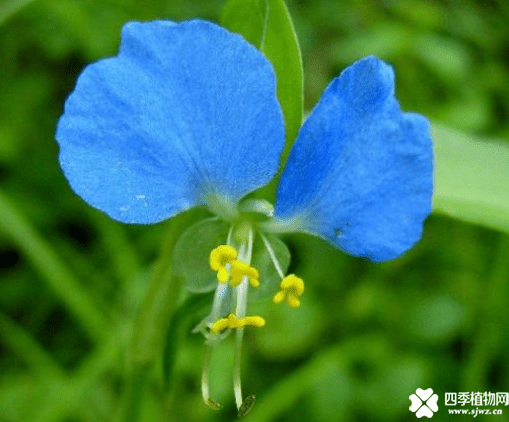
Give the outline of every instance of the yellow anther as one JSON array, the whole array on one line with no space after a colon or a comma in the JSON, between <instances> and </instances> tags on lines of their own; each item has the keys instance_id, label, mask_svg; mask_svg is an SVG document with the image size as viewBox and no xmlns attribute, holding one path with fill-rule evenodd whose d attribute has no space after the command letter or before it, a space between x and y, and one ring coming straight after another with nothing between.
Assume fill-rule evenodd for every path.
<instances>
[{"instance_id":1,"label":"yellow anther","mask_svg":"<svg viewBox=\"0 0 509 422\"><path fill-rule=\"evenodd\" d=\"M242 319L238 319L235 314L231 313L228 316L228 324L229 328L239 328L243 327L243 321Z\"/></svg>"},{"instance_id":2,"label":"yellow anther","mask_svg":"<svg viewBox=\"0 0 509 422\"><path fill-rule=\"evenodd\" d=\"M209 261L210 266L213 271L218 271L222 268L224 268L227 263L229 263L237 257L237 251L232 246L228 245L220 245L212 250L210 254Z\"/></svg>"},{"instance_id":3,"label":"yellow anther","mask_svg":"<svg viewBox=\"0 0 509 422\"><path fill-rule=\"evenodd\" d=\"M294 309L296 309L300 307L300 301L298 297L292 294L289 294L287 298L287 302L290 307Z\"/></svg>"},{"instance_id":4,"label":"yellow anther","mask_svg":"<svg viewBox=\"0 0 509 422\"><path fill-rule=\"evenodd\" d=\"M215 322L211 327L211 332L216 334L222 331L227 328L241 328L247 325L262 327L265 325L265 319L259 316L248 316L244 318L239 319L232 313L230 313L227 318L222 318Z\"/></svg>"},{"instance_id":5,"label":"yellow anther","mask_svg":"<svg viewBox=\"0 0 509 422\"><path fill-rule=\"evenodd\" d=\"M219 333L220 332L229 327L229 322L228 318L222 318L212 324L211 328L211 332L215 334Z\"/></svg>"},{"instance_id":6,"label":"yellow anther","mask_svg":"<svg viewBox=\"0 0 509 422\"><path fill-rule=\"evenodd\" d=\"M220 268L217 273L217 278L220 283L225 283L228 281L230 274L227 268L222 267L224 268Z\"/></svg>"},{"instance_id":7,"label":"yellow anther","mask_svg":"<svg viewBox=\"0 0 509 422\"><path fill-rule=\"evenodd\" d=\"M244 276L247 276L250 283L253 287L259 287L259 273L255 268L244 262L235 260L231 264L231 280L230 282L232 287L236 287L241 283Z\"/></svg>"},{"instance_id":8,"label":"yellow anther","mask_svg":"<svg viewBox=\"0 0 509 422\"><path fill-rule=\"evenodd\" d=\"M300 307L300 301L299 297L303 294L304 290L304 283L302 279L292 274L289 275L284 277L280 284L281 290L273 296L273 302L277 304L281 303L286 297L288 305L292 308L296 309Z\"/></svg>"},{"instance_id":9,"label":"yellow anther","mask_svg":"<svg viewBox=\"0 0 509 422\"><path fill-rule=\"evenodd\" d=\"M244 323L244 325L249 325L257 327L264 327L266 322L265 319L259 316L248 316L243 319Z\"/></svg>"},{"instance_id":10,"label":"yellow anther","mask_svg":"<svg viewBox=\"0 0 509 422\"><path fill-rule=\"evenodd\" d=\"M227 264L231 264L237 257L237 251L232 246L228 245L220 245L211 251L209 258L209 263L212 270L217 271L217 278L219 282L223 283L227 282L230 275L229 271L226 267Z\"/></svg>"},{"instance_id":11,"label":"yellow anther","mask_svg":"<svg viewBox=\"0 0 509 422\"><path fill-rule=\"evenodd\" d=\"M282 302L285 299L286 293L284 290L282 290L280 291L274 295L273 299L274 303L278 304Z\"/></svg>"},{"instance_id":12,"label":"yellow anther","mask_svg":"<svg viewBox=\"0 0 509 422\"><path fill-rule=\"evenodd\" d=\"M280 284L281 289L287 290L293 290L297 296L301 296L303 294L304 290L304 283L302 279L298 277L293 274L291 274L285 277L284 277Z\"/></svg>"}]
</instances>

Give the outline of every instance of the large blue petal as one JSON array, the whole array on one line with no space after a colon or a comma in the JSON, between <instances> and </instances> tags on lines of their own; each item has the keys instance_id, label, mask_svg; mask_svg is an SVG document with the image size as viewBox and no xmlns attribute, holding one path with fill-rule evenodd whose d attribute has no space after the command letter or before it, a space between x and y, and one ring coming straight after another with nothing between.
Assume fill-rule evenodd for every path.
<instances>
[{"instance_id":1,"label":"large blue petal","mask_svg":"<svg viewBox=\"0 0 509 422\"><path fill-rule=\"evenodd\" d=\"M275 213L281 224L321 236L349 254L368 258L374 262L394 259L415 244L421 238L423 222L431 210L432 188L432 145L429 124L423 116L411 113L402 113L394 94L394 76L392 68L377 58L370 56L355 63L347 69L327 87L320 101L301 129L290 155L279 185Z\"/></svg>"},{"instance_id":2,"label":"large blue petal","mask_svg":"<svg viewBox=\"0 0 509 422\"><path fill-rule=\"evenodd\" d=\"M284 124L275 92L275 77L271 65L258 51L243 39L209 22L194 21L178 24L162 21L145 23L131 22L124 26L119 55L90 65L80 75L75 89L65 104L65 111L59 122L56 136L60 146L60 163L71 186L85 201L120 221L131 223L154 223L194 206L217 200L232 204L251 191L266 184L276 173L284 140Z\"/></svg>"}]
</instances>

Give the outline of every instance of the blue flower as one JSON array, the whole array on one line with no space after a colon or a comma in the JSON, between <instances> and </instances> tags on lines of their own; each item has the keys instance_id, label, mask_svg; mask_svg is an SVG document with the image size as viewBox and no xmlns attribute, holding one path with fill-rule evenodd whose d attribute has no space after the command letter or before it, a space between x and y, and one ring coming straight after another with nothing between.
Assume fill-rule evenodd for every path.
<instances>
[{"instance_id":1,"label":"blue flower","mask_svg":"<svg viewBox=\"0 0 509 422\"><path fill-rule=\"evenodd\" d=\"M165 21L142 23L132 22L124 25L119 55L86 66L68 99L57 129L61 166L73 190L87 202L122 223L155 224L192 207L207 206L224 220L235 224L242 219L239 205L247 194L267 184L277 173L285 139L283 116L276 95L274 70L265 57L241 37L211 23L197 20L178 24ZM378 262L397 258L421 238L423 222L431 211L432 185L432 146L429 124L422 115L402 112L394 94L394 74L392 68L375 57L369 56L354 63L333 80L301 128L281 175L275 205L267 214L271 217L256 227L263 232L305 232L325 239L346 253ZM218 284L212 315L207 321L207 336L215 338L224 330L236 328L241 334L245 325L264 326L263 317L245 317L245 300L247 289L263 283L256 269L250 266L253 249L252 229L237 246L231 240L211 254L210 265L217 273ZM301 279L292 275L285 278L280 264L278 272L283 280L274 300L280 303L286 296L291 307L298 308L304 287ZM228 279L239 292L235 303L236 313L220 319L221 302L224 298ZM262 238L276 268L278 260L266 239ZM242 407L241 393L236 390L237 406ZM208 385L204 397L213 408L215 403L208 399Z\"/></svg>"},{"instance_id":2,"label":"blue flower","mask_svg":"<svg viewBox=\"0 0 509 422\"><path fill-rule=\"evenodd\" d=\"M146 23L132 22L124 25L119 55L86 66L65 106L65 112L59 122L56 138L60 145L60 163L73 190L87 202L120 222L148 224L164 220L192 207L210 204L215 209L218 205L233 212L241 197L267 184L276 174L284 142L284 123L275 90L275 77L271 65L259 52L240 37L208 22L194 21L177 24L165 21ZM423 221L431 211L432 181L432 150L429 125L425 118L416 114L402 112L394 95L394 74L389 66L371 55L353 64L331 83L301 129L282 174L273 217L281 230L307 232L325 238L347 253L377 262L396 258L416 243L421 237Z\"/></svg>"}]
</instances>

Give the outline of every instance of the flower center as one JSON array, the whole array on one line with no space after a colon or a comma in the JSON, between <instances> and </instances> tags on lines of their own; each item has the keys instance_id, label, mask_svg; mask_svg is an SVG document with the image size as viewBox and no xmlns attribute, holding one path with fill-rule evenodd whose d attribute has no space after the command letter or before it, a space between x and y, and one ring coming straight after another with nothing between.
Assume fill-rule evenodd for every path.
<instances>
[{"instance_id":1,"label":"flower center","mask_svg":"<svg viewBox=\"0 0 509 422\"><path fill-rule=\"evenodd\" d=\"M243 213L263 213L267 218L272 209L264 202L257 200L246 200L238 208L242 208L242 218L238 214L229 230L226 243L213 248L209 255L209 268L216 272L217 282L211 312L198 326L196 330L200 331L205 337L206 348L202 378L202 394L204 402L214 410L220 409L221 405L210 397L209 376L208 376L212 350L221 341L235 330L235 337L233 383L235 400L239 415L244 415L251 409L256 399L252 394L243 399L241 383L241 356L244 327L263 327L267 323L263 317L255 315L247 315L247 301L250 291L270 281L265 278L271 273L270 280L276 281L273 267L280 279L279 289L272 298L275 303L281 303L285 298L289 306L295 309L300 306L300 298L304 290L304 282L293 274L285 276L277 256L285 256L285 269L289 261L289 254L286 246L272 235L265 235L257 229L257 219ZM259 238L254 254L255 231ZM272 264L273 268L269 272L267 267ZM265 291L271 284L263 286Z\"/></svg>"}]
</instances>

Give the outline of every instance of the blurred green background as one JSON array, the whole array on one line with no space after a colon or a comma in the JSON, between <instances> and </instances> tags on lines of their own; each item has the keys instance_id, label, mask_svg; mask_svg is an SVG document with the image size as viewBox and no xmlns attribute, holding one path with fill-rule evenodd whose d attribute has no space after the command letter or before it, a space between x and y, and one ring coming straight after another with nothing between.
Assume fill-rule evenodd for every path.
<instances>
[{"instance_id":1,"label":"blurred green background","mask_svg":"<svg viewBox=\"0 0 509 422\"><path fill-rule=\"evenodd\" d=\"M44 422L113 421L139 404L141 421L215 421L235 419L230 357L234 342L226 340L214 358L211 379L214 397L226 406L222 412L213 412L201 403L200 376L203 353L203 337L189 332L203 314L174 317L169 335L175 363L168 393L162 387L160 358L155 368L147 368L148 389L144 392L128 380L132 326L145 295L168 223L145 227L121 225L87 206L69 188L58 166L54 129L65 99L82 67L94 60L117 53L121 25L128 20L219 18L222 2L209 0L1 0L0 9L0 422L37 421ZM427 221L422 242L398 260L378 265L344 255L313 237L298 235L284 237L292 253L291 270L306 279L306 292L298 312L269 302L254 305L250 312L263 314L269 322L265 328L246 331L243 359L243 388L258 397L250 421L404 421L417 419L409 410L409 396L418 388L432 388L439 396L439 410L434 420L470 420L471 416L448 416L444 404L444 392L509 392L509 325L508 321L509 241L507 235L433 214ZM503 0L352 1L290 0L288 4L303 51L306 110L313 107L327 83L352 61L371 53L391 63L395 69L398 95L403 108L427 115L431 120L476 135L509 138L509 4ZM483 419L509 421L509 408L502 406L506 414Z\"/></svg>"}]
</instances>

